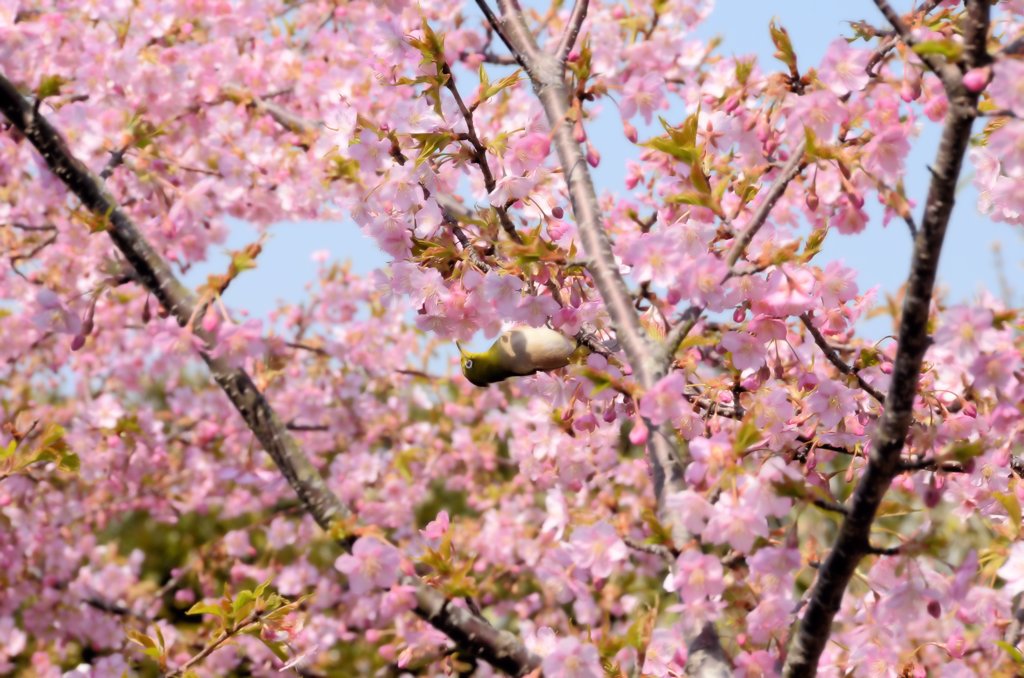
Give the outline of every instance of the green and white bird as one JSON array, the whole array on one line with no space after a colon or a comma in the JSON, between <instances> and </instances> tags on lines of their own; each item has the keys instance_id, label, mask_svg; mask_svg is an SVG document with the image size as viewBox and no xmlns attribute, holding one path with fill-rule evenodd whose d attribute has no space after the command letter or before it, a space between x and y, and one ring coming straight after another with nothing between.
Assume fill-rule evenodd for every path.
<instances>
[{"instance_id":1,"label":"green and white bird","mask_svg":"<svg viewBox=\"0 0 1024 678\"><path fill-rule=\"evenodd\" d=\"M486 352L468 352L457 343L461 356L461 368L464 375L472 384L482 387L516 376L524 376L565 367L577 348L577 343L559 332L545 327L518 327L503 331Z\"/></svg>"}]
</instances>

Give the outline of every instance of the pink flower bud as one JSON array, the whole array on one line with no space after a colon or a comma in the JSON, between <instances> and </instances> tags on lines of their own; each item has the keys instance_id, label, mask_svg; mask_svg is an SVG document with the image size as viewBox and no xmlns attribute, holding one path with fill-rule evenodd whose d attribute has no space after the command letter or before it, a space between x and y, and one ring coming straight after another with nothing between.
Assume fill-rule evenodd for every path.
<instances>
[{"instance_id":1,"label":"pink flower bud","mask_svg":"<svg viewBox=\"0 0 1024 678\"><path fill-rule=\"evenodd\" d=\"M733 322L740 323L744 321L746 316L746 310L744 306L739 306L734 310L733 317Z\"/></svg>"},{"instance_id":2,"label":"pink flower bud","mask_svg":"<svg viewBox=\"0 0 1024 678\"><path fill-rule=\"evenodd\" d=\"M985 89L990 79L990 69L987 67L978 67L968 70L963 77L963 84L970 92L977 93Z\"/></svg>"},{"instance_id":3,"label":"pink flower bud","mask_svg":"<svg viewBox=\"0 0 1024 678\"><path fill-rule=\"evenodd\" d=\"M551 211L551 215L556 219L562 219L564 216L564 209L560 206L554 206Z\"/></svg>"},{"instance_id":4,"label":"pink flower bud","mask_svg":"<svg viewBox=\"0 0 1024 678\"><path fill-rule=\"evenodd\" d=\"M574 124L573 133L574 138L577 143L583 143L587 138L586 132L581 122L578 121Z\"/></svg>"},{"instance_id":5,"label":"pink flower bud","mask_svg":"<svg viewBox=\"0 0 1024 678\"><path fill-rule=\"evenodd\" d=\"M917 99L921 96L922 91L920 74L918 70L913 68L905 68L904 77L901 84L900 93L901 98L908 103Z\"/></svg>"},{"instance_id":6,"label":"pink flower bud","mask_svg":"<svg viewBox=\"0 0 1024 678\"><path fill-rule=\"evenodd\" d=\"M946 649L953 658L958 659L963 657L966 647L966 642L963 636L958 633L956 633L948 639L946 643Z\"/></svg>"},{"instance_id":7,"label":"pink flower bud","mask_svg":"<svg viewBox=\"0 0 1024 678\"><path fill-rule=\"evenodd\" d=\"M631 443L638 446L642 446L646 444L648 437L648 430L643 421L638 419L629 434L629 439Z\"/></svg>"},{"instance_id":8,"label":"pink flower bud","mask_svg":"<svg viewBox=\"0 0 1024 678\"><path fill-rule=\"evenodd\" d=\"M629 122L624 120L623 125L624 134L628 140L632 143L636 143L638 140L638 132L635 126Z\"/></svg>"},{"instance_id":9,"label":"pink flower bud","mask_svg":"<svg viewBox=\"0 0 1024 678\"><path fill-rule=\"evenodd\" d=\"M86 334L78 334L73 337L71 344L71 351L77 351L84 347L86 340Z\"/></svg>"},{"instance_id":10,"label":"pink flower bud","mask_svg":"<svg viewBox=\"0 0 1024 678\"><path fill-rule=\"evenodd\" d=\"M626 14L625 10L622 6L617 4L614 7L612 11L612 17L617 20L625 18Z\"/></svg>"},{"instance_id":11,"label":"pink flower bud","mask_svg":"<svg viewBox=\"0 0 1024 678\"><path fill-rule=\"evenodd\" d=\"M215 332L219 324L220 317L215 313L208 313L204 317L201 324L203 330L211 333Z\"/></svg>"},{"instance_id":12,"label":"pink flower bud","mask_svg":"<svg viewBox=\"0 0 1024 678\"><path fill-rule=\"evenodd\" d=\"M586 152L587 161L592 167L597 168L600 163L600 154L594 146L588 142L587 147L587 154Z\"/></svg>"},{"instance_id":13,"label":"pink flower bud","mask_svg":"<svg viewBox=\"0 0 1024 678\"><path fill-rule=\"evenodd\" d=\"M927 604L927 611L929 615L936 619L940 617L942 609L939 601L935 600L930 600Z\"/></svg>"},{"instance_id":14,"label":"pink flower bud","mask_svg":"<svg viewBox=\"0 0 1024 678\"><path fill-rule=\"evenodd\" d=\"M604 411L602 415L602 419L607 423L611 423L616 420L617 416L616 408L612 406L608 406Z\"/></svg>"}]
</instances>

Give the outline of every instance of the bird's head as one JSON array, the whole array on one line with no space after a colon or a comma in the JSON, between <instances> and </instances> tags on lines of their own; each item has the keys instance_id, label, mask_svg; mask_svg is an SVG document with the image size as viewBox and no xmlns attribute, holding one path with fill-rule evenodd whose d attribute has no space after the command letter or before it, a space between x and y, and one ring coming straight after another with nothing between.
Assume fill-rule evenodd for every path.
<instances>
[{"instance_id":1,"label":"bird's head","mask_svg":"<svg viewBox=\"0 0 1024 678\"><path fill-rule=\"evenodd\" d=\"M460 364L461 370L466 379L476 386L485 387L494 382L500 380L495 378L493 360L485 353L478 353L465 350L460 343L455 342L460 354Z\"/></svg>"}]
</instances>

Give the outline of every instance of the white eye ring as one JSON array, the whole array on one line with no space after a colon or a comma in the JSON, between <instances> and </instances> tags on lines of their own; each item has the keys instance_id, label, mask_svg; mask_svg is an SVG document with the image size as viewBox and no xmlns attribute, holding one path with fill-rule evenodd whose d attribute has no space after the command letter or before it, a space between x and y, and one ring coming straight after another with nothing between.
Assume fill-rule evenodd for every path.
<instances>
[{"instance_id":1,"label":"white eye ring","mask_svg":"<svg viewBox=\"0 0 1024 678\"><path fill-rule=\"evenodd\" d=\"M467 359L465 362L465 367L468 369L472 369L473 365L474 364L472 359Z\"/></svg>"}]
</instances>

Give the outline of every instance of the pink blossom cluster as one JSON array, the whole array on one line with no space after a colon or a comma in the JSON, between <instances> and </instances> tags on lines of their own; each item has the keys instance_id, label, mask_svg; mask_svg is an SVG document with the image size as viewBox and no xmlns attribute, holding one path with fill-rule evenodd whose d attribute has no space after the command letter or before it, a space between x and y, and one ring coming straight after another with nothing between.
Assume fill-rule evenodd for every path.
<instances>
[{"instance_id":1,"label":"pink blossom cluster","mask_svg":"<svg viewBox=\"0 0 1024 678\"><path fill-rule=\"evenodd\" d=\"M820 257L822 239L854 237L866 228L870 202L902 222L913 210L902 188L906 155L920 127L942 121L950 106L937 79L910 48L880 49L883 36L835 40L820 63L787 67L723 55L691 32L713 7L705 0L593 2L569 62L578 89L572 130L593 166L606 144L638 144L624 187L600 195L601 222L649 336L660 341L691 307L704 313L653 387L644 389L613 335L613 320L589 266L549 124L523 73L517 76L471 2L208 0L46 2L23 0L0 7L0 72L30 97L179 275L207 259L240 219L260 229L283 220L352 220L391 260L369 277L323 260L307 297L260 320L237 312L213 282L199 290L206 312L183 328L139 285L107 236L108 224L87 213L14 128L0 128L0 238L8 263L0 283L0 673L104 676L182 667L216 636L211 617L185 614L197 602L214 604L264 581L298 605L264 636L241 633L194 667L200 675L273 675L291 659L314 672L457 671L453 640L415 615L417 579L523 641L547 676L682 675L689 640L712 621L740 676L772 675L784 659L788 635L837 529L836 510L863 472L893 373L896 342L859 340L856 323L880 306L847 265ZM927 352L902 458L917 470L897 475L873 537L899 554L868 557L849 586L820 666L826 675L968 675L1009 670L1015 656L1002 645L1024 583L1021 529L1024 374L1020 313L985 293L969 305L934 304ZM991 114L969 153L982 214L1022 224L1024 62L1011 53L966 79ZM200 351L248 372L349 513L331 536L319 530L199 359ZM594 333L612 349L559 370L476 390L454 370L450 340L497 335L508 323ZM679 489L656 505L645 444L665 431L684 454ZM943 2L935 22L915 27L918 41L958 45L958 3ZM804 153L805 162L748 244L742 241L787 161ZM1017 0L998 5L992 43L1020 34L1024 6ZM623 139L587 137L597 104L621 113ZM549 14L527 12L542 38L556 42L569 19L569 6ZM160 637L163 667L138 640Z\"/></svg>"}]
</instances>

